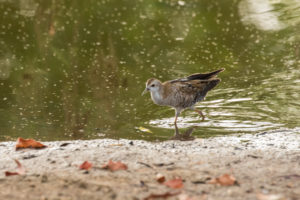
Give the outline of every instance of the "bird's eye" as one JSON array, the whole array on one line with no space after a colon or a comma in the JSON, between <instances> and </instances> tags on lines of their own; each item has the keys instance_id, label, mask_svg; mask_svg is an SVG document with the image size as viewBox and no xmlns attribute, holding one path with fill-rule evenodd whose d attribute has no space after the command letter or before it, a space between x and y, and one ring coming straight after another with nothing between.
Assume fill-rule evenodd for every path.
<instances>
[{"instance_id":1,"label":"bird's eye","mask_svg":"<svg viewBox=\"0 0 300 200\"><path fill-rule=\"evenodd\" d=\"M156 85L152 84L151 87L154 87Z\"/></svg>"}]
</instances>

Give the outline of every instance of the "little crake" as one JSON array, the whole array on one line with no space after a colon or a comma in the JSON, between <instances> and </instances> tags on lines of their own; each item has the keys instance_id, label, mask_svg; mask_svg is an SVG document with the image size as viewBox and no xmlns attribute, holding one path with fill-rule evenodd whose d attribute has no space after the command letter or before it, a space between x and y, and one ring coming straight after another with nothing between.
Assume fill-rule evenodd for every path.
<instances>
[{"instance_id":1,"label":"little crake","mask_svg":"<svg viewBox=\"0 0 300 200\"><path fill-rule=\"evenodd\" d=\"M144 95L148 90L151 94L151 97L154 103L158 105L165 106L169 106L175 108L175 119L174 123L176 127L177 118L183 110L187 109L191 109L197 112L202 118L203 121L205 117L200 110L195 109L194 106L197 102L202 101L205 97L208 91L214 88L221 80L215 76L224 70L223 68L213 72L201 74L202 73L193 74L187 77L168 81L162 83L160 80L153 78L148 79L146 83L146 87L142 95Z\"/></svg>"}]
</instances>

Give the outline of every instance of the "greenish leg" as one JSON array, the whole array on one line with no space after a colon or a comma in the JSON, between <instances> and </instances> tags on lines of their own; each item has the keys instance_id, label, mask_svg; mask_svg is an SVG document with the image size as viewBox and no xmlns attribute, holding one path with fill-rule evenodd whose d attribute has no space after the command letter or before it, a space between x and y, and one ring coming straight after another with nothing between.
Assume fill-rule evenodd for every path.
<instances>
[{"instance_id":1,"label":"greenish leg","mask_svg":"<svg viewBox=\"0 0 300 200\"><path fill-rule=\"evenodd\" d=\"M202 118L202 122L203 121L205 120L205 116L203 115L202 111L194 109L194 111L198 113Z\"/></svg>"}]
</instances>

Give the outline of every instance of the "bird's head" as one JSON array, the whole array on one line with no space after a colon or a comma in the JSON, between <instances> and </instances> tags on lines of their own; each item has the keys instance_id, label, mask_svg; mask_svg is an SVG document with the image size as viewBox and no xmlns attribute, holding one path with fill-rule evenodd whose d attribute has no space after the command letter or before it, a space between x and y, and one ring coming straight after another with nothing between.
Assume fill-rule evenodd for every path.
<instances>
[{"instance_id":1,"label":"bird's head","mask_svg":"<svg viewBox=\"0 0 300 200\"><path fill-rule=\"evenodd\" d=\"M162 84L160 81L154 78L150 78L152 79L148 79L146 83L146 87L142 94L143 96L146 92L150 91L151 92L155 92L159 91L160 88Z\"/></svg>"}]
</instances>

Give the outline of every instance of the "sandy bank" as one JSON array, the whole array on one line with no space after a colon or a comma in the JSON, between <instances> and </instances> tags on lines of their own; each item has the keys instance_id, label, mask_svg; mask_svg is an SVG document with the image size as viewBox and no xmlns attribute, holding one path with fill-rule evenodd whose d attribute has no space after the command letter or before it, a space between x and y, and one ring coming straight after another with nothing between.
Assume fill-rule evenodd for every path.
<instances>
[{"instance_id":1,"label":"sandy bank","mask_svg":"<svg viewBox=\"0 0 300 200\"><path fill-rule=\"evenodd\" d=\"M0 142L0 199L21 199L27 197L27 199L142 199L152 194L162 194L166 192L180 192L181 194L168 199L179 199L186 195L199 199L259 199L264 195L278 199L300 199L300 128L291 130L281 130L250 135L234 136L225 136L206 139L197 139L193 141L171 141L156 143L140 141L101 139L102 140L76 141L42 142L49 147L41 150L28 150L14 151L15 142ZM208 184L207 180L219 176L225 173L232 174L237 180L240 185L230 186L219 186ZM176 177L181 177L184 181L184 187L180 189L172 189L156 182L155 178L157 173L163 174L167 180ZM111 172L99 168L110 159L128 164L128 170L124 171ZM18 159L28 171L25 176L4 177L4 171L13 171L17 167L12 159ZM95 165L88 173L77 168L86 159Z\"/></svg>"}]
</instances>

